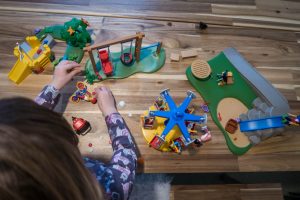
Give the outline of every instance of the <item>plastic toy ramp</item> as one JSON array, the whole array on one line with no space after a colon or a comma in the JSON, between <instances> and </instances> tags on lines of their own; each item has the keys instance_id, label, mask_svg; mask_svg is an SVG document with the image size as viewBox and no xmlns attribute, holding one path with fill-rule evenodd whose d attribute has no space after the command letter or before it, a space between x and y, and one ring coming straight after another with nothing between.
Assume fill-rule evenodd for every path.
<instances>
[{"instance_id":1,"label":"plastic toy ramp","mask_svg":"<svg viewBox=\"0 0 300 200\"><path fill-rule=\"evenodd\" d=\"M31 74L32 71L31 70L28 66L28 65L18 59L11 71L10 71L8 76L10 80L11 80L17 84L20 84L27 76Z\"/></svg>"},{"instance_id":2,"label":"plastic toy ramp","mask_svg":"<svg viewBox=\"0 0 300 200\"><path fill-rule=\"evenodd\" d=\"M254 120L241 121L240 124L240 129L242 132L246 132L260 130L274 128L279 128L284 127L284 124L282 122L282 118L281 116L278 116L274 117L266 118Z\"/></svg>"}]
</instances>

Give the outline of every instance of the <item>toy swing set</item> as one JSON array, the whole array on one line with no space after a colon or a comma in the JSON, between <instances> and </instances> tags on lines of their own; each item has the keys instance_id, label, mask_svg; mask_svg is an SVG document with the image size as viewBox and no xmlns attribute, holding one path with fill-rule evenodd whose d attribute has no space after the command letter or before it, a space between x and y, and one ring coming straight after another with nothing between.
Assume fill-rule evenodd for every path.
<instances>
[{"instance_id":1,"label":"toy swing set","mask_svg":"<svg viewBox=\"0 0 300 200\"><path fill-rule=\"evenodd\" d=\"M111 78L111 79L118 78L125 78L133 74L138 72L151 73L156 71L162 67L165 61L165 53L162 47L162 43L160 42L144 47L142 47L142 40L145 35L146 34L138 32L134 35L131 35L111 40L96 44L84 48L84 51L88 53L90 59L87 62L85 69L85 71L87 82L92 84L93 82L100 81ZM110 47L116 44L121 44L121 52L111 52ZM125 48L123 44L130 42L129 48Z\"/></svg>"}]
</instances>

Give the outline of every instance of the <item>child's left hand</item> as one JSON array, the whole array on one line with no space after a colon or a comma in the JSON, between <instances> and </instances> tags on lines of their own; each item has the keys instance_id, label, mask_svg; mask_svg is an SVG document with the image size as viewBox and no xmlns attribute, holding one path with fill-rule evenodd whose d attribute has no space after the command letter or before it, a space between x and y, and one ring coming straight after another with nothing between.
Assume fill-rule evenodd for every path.
<instances>
[{"instance_id":1,"label":"child's left hand","mask_svg":"<svg viewBox=\"0 0 300 200\"><path fill-rule=\"evenodd\" d=\"M81 69L79 64L73 61L63 60L56 66L53 76L53 81L49 84L55 87L55 88L59 90L63 88L75 75L81 72Z\"/></svg>"}]
</instances>

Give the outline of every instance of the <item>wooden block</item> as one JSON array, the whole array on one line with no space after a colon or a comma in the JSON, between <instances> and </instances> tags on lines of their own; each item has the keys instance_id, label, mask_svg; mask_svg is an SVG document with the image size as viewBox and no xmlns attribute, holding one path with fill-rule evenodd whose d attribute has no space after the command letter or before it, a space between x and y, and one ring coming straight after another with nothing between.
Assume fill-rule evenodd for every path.
<instances>
[{"instance_id":1,"label":"wooden block","mask_svg":"<svg viewBox=\"0 0 300 200\"><path fill-rule=\"evenodd\" d=\"M180 59L180 55L175 53L171 53L170 57L171 61L179 61Z\"/></svg>"},{"instance_id":2,"label":"wooden block","mask_svg":"<svg viewBox=\"0 0 300 200\"><path fill-rule=\"evenodd\" d=\"M188 50L184 51L181 51L181 54L182 58L194 57L198 55L198 52L195 50Z\"/></svg>"}]
</instances>

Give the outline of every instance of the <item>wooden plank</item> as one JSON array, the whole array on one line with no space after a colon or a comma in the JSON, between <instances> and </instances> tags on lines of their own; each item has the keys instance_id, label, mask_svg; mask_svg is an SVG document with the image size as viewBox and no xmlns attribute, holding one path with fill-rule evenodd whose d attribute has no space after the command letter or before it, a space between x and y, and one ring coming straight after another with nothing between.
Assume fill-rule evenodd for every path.
<instances>
[{"instance_id":1,"label":"wooden plank","mask_svg":"<svg viewBox=\"0 0 300 200\"><path fill-rule=\"evenodd\" d=\"M217 199L230 200L246 200L250 199L269 200L283 200L283 194L281 185L277 183L269 184L230 184L224 185L226 184L214 185L171 185L171 195L173 198L175 200L185 199L188 195L189 200L213 200Z\"/></svg>"},{"instance_id":2,"label":"wooden plank","mask_svg":"<svg viewBox=\"0 0 300 200\"><path fill-rule=\"evenodd\" d=\"M84 51L91 51L99 48L103 48L114 45L114 44L123 43L130 41L137 38L141 38L145 36L145 34L143 33L138 33L134 35L125 36L120 38L118 38L111 40L100 43L94 44L90 46L84 48Z\"/></svg>"}]
</instances>

